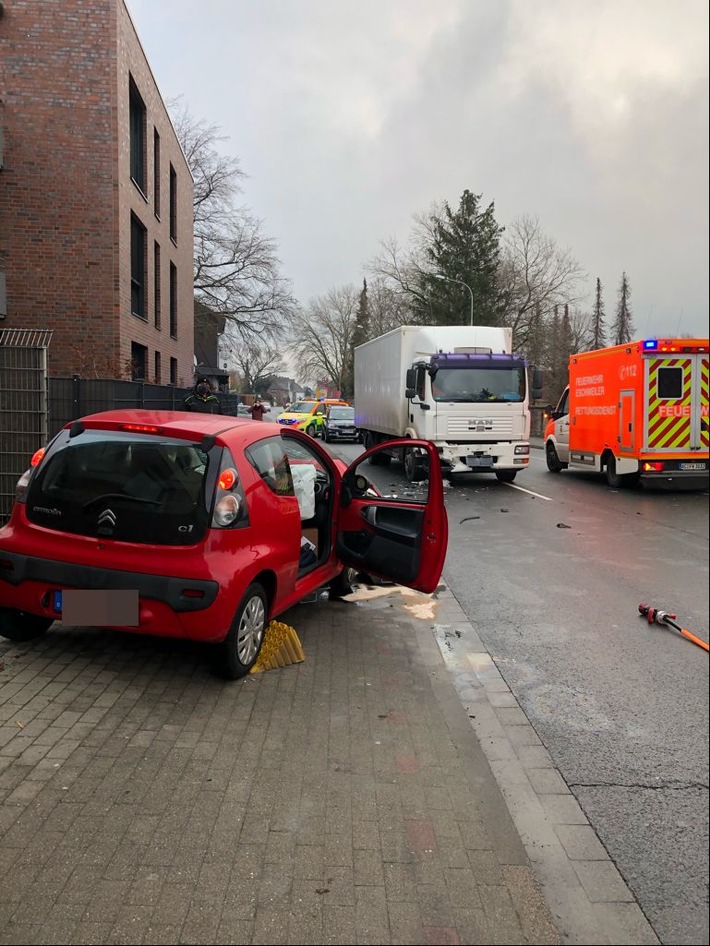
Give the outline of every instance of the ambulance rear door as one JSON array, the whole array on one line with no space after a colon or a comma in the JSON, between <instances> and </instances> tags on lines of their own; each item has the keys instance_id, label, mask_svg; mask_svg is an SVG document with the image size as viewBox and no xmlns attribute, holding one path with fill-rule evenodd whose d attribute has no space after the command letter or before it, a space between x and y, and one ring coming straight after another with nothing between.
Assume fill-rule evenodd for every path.
<instances>
[{"instance_id":1,"label":"ambulance rear door","mask_svg":"<svg viewBox=\"0 0 710 946\"><path fill-rule=\"evenodd\" d=\"M708 356L700 354L659 354L645 357L644 377L647 394L644 423L644 437L645 451L651 453L668 454L708 449L707 409L708 387Z\"/></svg>"}]
</instances>

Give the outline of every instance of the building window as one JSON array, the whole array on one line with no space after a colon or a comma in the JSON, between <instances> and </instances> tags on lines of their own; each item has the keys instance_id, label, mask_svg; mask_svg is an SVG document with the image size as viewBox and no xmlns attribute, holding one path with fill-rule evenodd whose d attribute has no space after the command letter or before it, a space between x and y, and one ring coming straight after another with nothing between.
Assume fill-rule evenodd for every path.
<instances>
[{"instance_id":1,"label":"building window","mask_svg":"<svg viewBox=\"0 0 710 946\"><path fill-rule=\"evenodd\" d=\"M171 261L170 268L170 290L169 305L170 327L170 337L177 338L178 331L177 318L177 269Z\"/></svg>"},{"instance_id":2,"label":"building window","mask_svg":"<svg viewBox=\"0 0 710 946\"><path fill-rule=\"evenodd\" d=\"M131 344L131 357L132 379L138 381L145 381L146 375L147 347L133 341Z\"/></svg>"},{"instance_id":3,"label":"building window","mask_svg":"<svg viewBox=\"0 0 710 946\"><path fill-rule=\"evenodd\" d=\"M146 246L147 236L146 229L138 218L132 214L131 219L131 312L142 319L146 319Z\"/></svg>"},{"instance_id":4,"label":"building window","mask_svg":"<svg viewBox=\"0 0 710 946\"><path fill-rule=\"evenodd\" d=\"M170 186L170 236L173 242L177 243L177 175L175 170L171 163L169 176Z\"/></svg>"},{"instance_id":5,"label":"building window","mask_svg":"<svg viewBox=\"0 0 710 946\"><path fill-rule=\"evenodd\" d=\"M159 385L161 382L161 354L157 350L154 354L154 383Z\"/></svg>"},{"instance_id":6,"label":"building window","mask_svg":"<svg viewBox=\"0 0 710 946\"><path fill-rule=\"evenodd\" d=\"M178 364L176 358L170 357L170 385L177 385L178 377Z\"/></svg>"},{"instance_id":7,"label":"building window","mask_svg":"<svg viewBox=\"0 0 710 946\"><path fill-rule=\"evenodd\" d=\"M161 195L160 188L160 167L161 163L160 144L160 135L154 127L154 162L153 166L154 174L154 179L153 183L154 191L154 212L156 217L160 219L160 199Z\"/></svg>"},{"instance_id":8,"label":"building window","mask_svg":"<svg viewBox=\"0 0 710 946\"><path fill-rule=\"evenodd\" d=\"M144 195L146 191L145 171L146 153L146 107L134 81L130 77L129 86L129 97L130 151L130 171L131 177Z\"/></svg>"},{"instance_id":9,"label":"building window","mask_svg":"<svg viewBox=\"0 0 710 946\"><path fill-rule=\"evenodd\" d=\"M154 243L154 325L157 330L161 330L161 281L162 277L161 268L161 249L159 244L156 240Z\"/></svg>"}]
</instances>

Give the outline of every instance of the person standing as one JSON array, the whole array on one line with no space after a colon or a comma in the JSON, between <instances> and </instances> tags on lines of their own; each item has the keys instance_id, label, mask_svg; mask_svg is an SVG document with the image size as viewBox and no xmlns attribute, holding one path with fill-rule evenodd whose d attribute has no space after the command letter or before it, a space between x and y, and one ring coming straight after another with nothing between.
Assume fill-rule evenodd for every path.
<instances>
[{"instance_id":1,"label":"person standing","mask_svg":"<svg viewBox=\"0 0 710 946\"><path fill-rule=\"evenodd\" d=\"M262 399L257 398L254 404L250 410L251 416L253 420L262 421L264 413L266 413L267 409L261 400Z\"/></svg>"},{"instance_id":2,"label":"person standing","mask_svg":"<svg viewBox=\"0 0 710 946\"><path fill-rule=\"evenodd\" d=\"M213 392L208 378L204 377L198 378L191 394L186 397L184 401L185 410L192 412L218 414L222 413L220 401Z\"/></svg>"}]
</instances>

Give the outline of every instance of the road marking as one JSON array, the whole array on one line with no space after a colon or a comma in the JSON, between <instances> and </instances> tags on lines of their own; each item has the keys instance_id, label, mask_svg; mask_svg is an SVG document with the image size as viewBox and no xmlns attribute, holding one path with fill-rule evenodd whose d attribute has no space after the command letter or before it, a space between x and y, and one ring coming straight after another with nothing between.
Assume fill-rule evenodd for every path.
<instances>
[{"instance_id":1,"label":"road marking","mask_svg":"<svg viewBox=\"0 0 710 946\"><path fill-rule=\"evenodd\" d=\"M538 493L524 488L515 484L509 483L503 484L511 488L516 489L535 497L542 499L546 501L553 501L552 497L548 497Z\"/></svg>"}]
</instances>

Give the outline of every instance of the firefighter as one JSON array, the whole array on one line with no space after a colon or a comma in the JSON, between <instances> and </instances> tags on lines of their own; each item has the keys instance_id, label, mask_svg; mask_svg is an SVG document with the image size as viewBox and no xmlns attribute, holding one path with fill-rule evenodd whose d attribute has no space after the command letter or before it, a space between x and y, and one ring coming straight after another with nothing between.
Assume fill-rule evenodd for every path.
<instances>
[{"instance_id":1,"label":"firefighter","mask_svg":"<svg viewBox=\"0 0 710 946\"><path fill-rule=\"evenodd\" d=\"M199 377L196 382L192 392L184 399L185 410L192 412L218 414L222 413L220 402L213 392L209 379L205 377Z\"/></svg>"}]
</instances>

